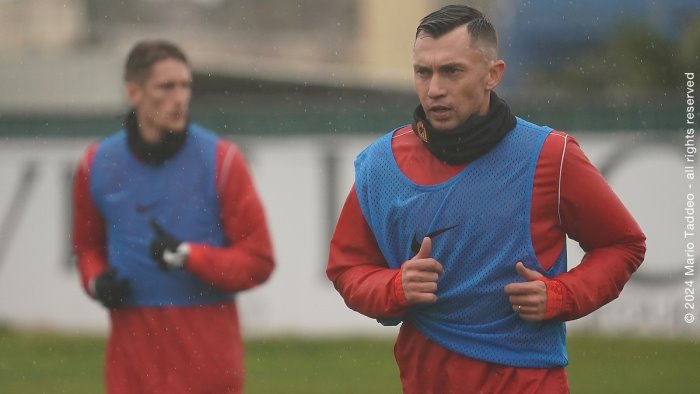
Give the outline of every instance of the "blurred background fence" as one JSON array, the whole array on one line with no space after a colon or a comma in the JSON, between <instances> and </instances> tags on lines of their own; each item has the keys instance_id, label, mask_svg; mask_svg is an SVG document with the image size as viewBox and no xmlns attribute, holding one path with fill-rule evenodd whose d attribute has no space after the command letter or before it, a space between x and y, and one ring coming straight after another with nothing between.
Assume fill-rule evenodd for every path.
<instances>
[{"instance_id":1,"label":"blurred background fence","mask_svg":"<svg viewBox=\"0 0 700 394\"><path fill-rule=\"evenodd\" d=\"M11 327L105 333L107 315L81 293L70 251L70 183L76 161L88 143L117 130L127 109L121 80L124 58L131 45L140 38L165 38L179 43L190 56L194 72L193 119L235 141L247 155L268 214L279 265L269 284L240 296L245 334L356 335L392 336L395 332L347 309L324 275L328 244L339 210L352 182L352 159L372 138L408 122L416 101L412 85L411 49L417 20L446 1L298 0L123 0L0 0L0 294L0 323ZM507 77L499 91L520 117L572 133L639 220L649 239L647 260L618 301L570 325L572 329L697 337L698 326L684 323L684 207L688 183L683 172L685 147L686 73L699 72L700 6L694 0L551 2L502 0L468 2L486 11L500 32L501 56L508 64ZM571 267L582 257L577 244L569 244Z\"/></svg>"}]
</instances>

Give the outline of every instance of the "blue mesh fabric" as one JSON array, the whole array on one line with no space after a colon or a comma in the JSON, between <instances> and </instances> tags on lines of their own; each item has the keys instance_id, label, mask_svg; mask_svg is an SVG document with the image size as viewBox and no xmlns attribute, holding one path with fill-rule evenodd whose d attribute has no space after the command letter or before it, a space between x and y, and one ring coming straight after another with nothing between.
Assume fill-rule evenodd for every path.
<instances>
[{"instance_id":1,"label":"blue mesh fabric","mask_svg":"<svg viewBox=\"0 0 700 394\"><path fill-rule=\"evenodd\" d=\"M507 284L524 280L516 274L515 264L519 261L551 278L566 270L565 252L549 271L544 271L535 256L530 233L530 214L533 179L540 150L551 129L543 127L518 119L516 127L493 150L471 163L460 173L446 182L430 186L416 185L400 172L391 152L392 132L382 137L360 154L356 160L356 190L362 211L389 266L396 268L415 255L414 243L419 244L424 236L433 233L433 257L443 265L444 271L438 282L438 302L432 305L412 307L403 319L412 321L431 340L455 352L488 362L523 367L553 367L567 364L564 323L558 322L527 323L513 312L503 289Z\"/></svg>"},{"instance_id":2,"label":"blue mesh fabric","mask_svg":"<svg viewBox=\"0 0 700 394\"><path fill-rule=\"evenodd\" d=\"M117 276L130 279L133 291L126 304L145 306L197 305L219 302L230 299L230 295L222 293L186 270L163 272L150 256L149 244L155 235L147 223L153 218L180 240L222 246L226 241L221 227L218 199L215 180L215 151L218 137L193 123L188 130L188 139L180 152L162 166L152 166L141 163L127 149L126 134L122 131L101 141L90 172L91 194L105 221L108 242L107 251L110 265L117 267Z\"/></svg>"}]
</instances>

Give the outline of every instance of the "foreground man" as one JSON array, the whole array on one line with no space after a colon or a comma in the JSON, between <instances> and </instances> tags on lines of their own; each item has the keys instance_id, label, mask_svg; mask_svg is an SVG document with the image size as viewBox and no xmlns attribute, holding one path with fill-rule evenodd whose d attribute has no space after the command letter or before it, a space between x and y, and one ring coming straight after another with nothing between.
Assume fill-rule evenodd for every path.
<instances>
[{"instance_id":1,"label":"foreground man","mask_svg":"<svg viewBox=\"0 0 700 394\"><path fill-rule=\"evenodd\" d=\"M332 241L327 274L350 308L388 324L402 324L395 348L404 393L568 393L564 321L583 317L616 298L645 255L645 237L635 221L570 135L518 119L494 91L504 75L505 63L497 58L497 40L494 28L478 10L465 6L448 6L425 17L418 26L414 48L415 87L420 102L411 125L401 127L381 137L357 157L355 183L342 210ZM578 267L567 272L565 235L579 242L587 254Z\"/></svg>"}]
</instances>

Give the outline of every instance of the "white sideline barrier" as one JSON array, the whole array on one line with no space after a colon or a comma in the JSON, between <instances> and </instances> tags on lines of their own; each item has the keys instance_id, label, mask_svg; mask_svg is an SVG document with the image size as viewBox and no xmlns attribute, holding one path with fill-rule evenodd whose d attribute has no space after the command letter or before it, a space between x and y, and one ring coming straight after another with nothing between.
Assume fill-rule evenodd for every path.
<instances>
[{"instance_id":1,"label":"white sideline barrier","mask_svg":"<svg viewBox=\"0 0 700 394\"><path fill-rule=\"evenodd\" d=\"M325 264L332 227L352 182L354 156L375 137L367 136L323 138L309 136L266 138L233 138L245 151L266 209L277 258L277 268L269 282L259 288L239 295L239 304L245 335L307 335L311 336L348 335L394 335L397 328L387 328L348 309L325 276ZM23 328L53 329L66 332L107 332L106 312L82 292L75 270L70 267L70 176L76 162L90 140L40 139L5 139L0 144L0 312L0 323ZM693 239L684 239L684 210L688 184L683 171L682 143L662 139L652 143L634 133L604 134L582 134L575 135L592 162L606 171L606 177L638 220L648 237L646 262L627 286L619 299L591 315L569 324L570 329L669 335L693 335L699 332L698 323L684 323L684 281L694 277L684 276L685 244ZM583 254L576 243L569 241L569 268L577 264Z\"/></svg>"}]
</instances>

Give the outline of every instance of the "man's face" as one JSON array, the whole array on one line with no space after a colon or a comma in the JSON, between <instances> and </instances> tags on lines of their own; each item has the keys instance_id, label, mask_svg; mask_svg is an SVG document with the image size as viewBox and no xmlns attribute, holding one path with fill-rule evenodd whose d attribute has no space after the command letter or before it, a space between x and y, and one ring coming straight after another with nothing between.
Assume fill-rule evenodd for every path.
<instances>
[{"instance_id":1,"label":"man's face","mask_svg":"<svg viewBox=\"0 0 700 394\"><path fill-rule=\"evenodd\" d=\"M156 130L160 132L169 131L180 131L185 129L188 116L188 111L191 94L191 69L184 63L175 59L165 59L154 63L147 78L141 83L132 82L128 84L128 92L129 98L137 113L142 129Z\"/></svg>"},{"instance_id":2,"label":"man's face","mask_svg":"<svg viewBox=\"0 0 700 394\"><path fill-rule=\"evenodd\" d=\"M414 78L417 95L431 125L438 130L447 130L464 123L473 113L482 115L488 113L490 92L500 81L505 65L502 61L495 61L486 56L484 51L471 44L468 30L464 25L458 27L438 38L434 38L423 34L418 36L414 45Z\"/></svg>"}]
</instances>

